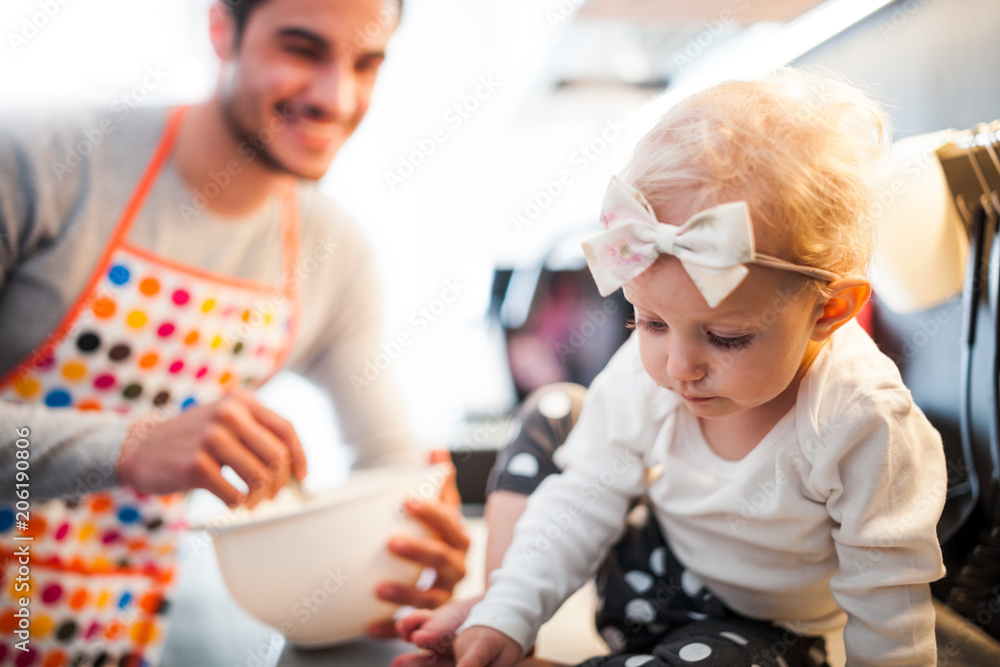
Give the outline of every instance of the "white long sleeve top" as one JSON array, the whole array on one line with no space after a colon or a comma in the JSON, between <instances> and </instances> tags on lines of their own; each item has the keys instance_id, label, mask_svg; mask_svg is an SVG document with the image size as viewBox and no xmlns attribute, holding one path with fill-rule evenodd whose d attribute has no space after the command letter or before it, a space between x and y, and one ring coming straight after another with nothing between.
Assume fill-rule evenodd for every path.
<instances>
[{"instance_id":1,"label":"white long sleeve top","mask_svg":"<svg viewBox=\"0 0 1000 667\"><path fill-rule=\"evenodd\" d=\"M739 461L722 460L705 442L696 420L675 394L656 385L643 371L635 337L625 344L592 385L577 424L557 456L564 473L548 477L531 496L501 567L493 573L485 599L473 608L462 629L478 624L495 628L527 648L534 643L538 629L578 587L592 576L610 547L622 534L630 498L647 491L664 535L681 563L734 611L750 617L771 620L800 634L824 635L829 642L845 642L848 665L935 665L934 613L928 584L945 574L935 529L946 495L946 468L940 436L913 402L894 365L854 321L840 329L823 348L800 385L795 405L748 455ZM662 465L662 475L648 484L646 471Z\"/></svg>"}]
</instances>

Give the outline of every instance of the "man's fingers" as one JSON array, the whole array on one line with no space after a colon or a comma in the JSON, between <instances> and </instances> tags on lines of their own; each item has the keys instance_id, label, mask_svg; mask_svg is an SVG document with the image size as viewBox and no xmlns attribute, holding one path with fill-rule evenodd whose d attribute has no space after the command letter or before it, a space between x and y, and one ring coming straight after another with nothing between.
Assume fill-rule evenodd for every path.
<instances>
[{"instance_id":1,"label":"man's fingers","mask_svg":"<svg viewBox=\"0 0 1000 667\"><path fill-rule=\"evenodd\" d=\"M195 479L193 480L195 488L203 488L218 497L230 507L235 507L246 501L245 497L223 477L218 463L207 453L202 452L196 465Z\"/></svg>"},{"instance_id":2,"label":"man's fingers","mask_svg":"<svg viewBox=\"0 0 1000 667\"><path fill-rule=\"evenodd\" d=\"M366 626L365 632L368 637L379 639L384 639L393 638L399 636L396 628L396 624L392 618L376 621Z\"/></svg>"},{"instance_id":3,"label":"man's fingers","mask_svg":"<svg viewBox=\"0 0 1000 667\"><path fill-rule=\"evenodd\" d=\"M454 548L465 551L469 548L470 540L460 515L454 507L442 502L426 502L416 498L410 498L405 505L405 510L410 516L424 524L432 533L440 535L443 540Z\"/></svg>"},{"instance_id":4,"label":"man's fingers","mask_svg":"<svg viewBox=\"0 0 1000 667\"><path fill-rule=\"evenodd\" d=\"M273 433L249 417L239 425L240 430L238 434L241 440L246 446L266 466L268 475L268 498L272 498L287 481L290 469L290 456L284 444L275 437Z\"/></svg>"},{"instance_id":5,"label":"man's fingers","mask_svg":"<svg viewBox=\"0 0 1000 667\"><path fill-rule=\"evenodd\" d=\"M463 579L466 573L465 564L465 552L457 550L433 539L400 535L390 538L387 549L392 553L400 557L434 569L437 575L436 585L450 588Z\"/></svg>"},{"instance_id":6,"label":"man's fingers","mask_svg":"<svg viewBox=\"0 0 1000 667\"><path fill-rule=\"evenodd\" d=\"M461 498L457 487L456 472L450 452L446 450L438 449L430 451L428 460L430 464L446 463L450 464L449 472L442 486L440 500L450 505L457 507L461 505Z\"/></svg>"},{"instance_id":7,"label":"man's fingers","mask_svg":"<svg viewBox=\"0 0 1000 667\"><path fill-rule=\"evenodd\" d=\"M307 474L307 468L306 457L302 445L293 425L287 420L276 413L254 401L249 406L252 416L261 424L271 431L284 446L289 458L291 468L297 479L302 480Z\"/></svg>"},{"instance_id":8,"label":"man's fingers","mask_svg":"<svg viewBox=\"0 0 1000 667\"><path fill-rule=\"evenodd\" d=\"M376 589L376 596L383 600L404 606L410 606L421 609L431 609L439 607L451 598L451 588L432 587L423 591L412 586L407 586L394 583L382 583Z\"/></svg>"},{"instance_id":9,"label":"man's fingers","mask_svg":"<svg viewBox=\"0 0 1000 667\"><path fill-rule=\"evenodd\" d=\"M216 407L215 416L218 423L231 431L247 450L260 460L266 469L264 495L271 499L286 481L288 474L290 457L284 444L268 429L256 420L251 410L251 406L257 403L247 403L247 398L242 395L223 401Z\"/></svg>"},{"instance_id":10,"label":"man's fingers","mask_svg":"<svg viewBox=\"0 0 1000 667\"><path fill-rule=\"evenodd\" d=\"M217 468L227 465L233 469L240 478L244 480L249 488L248 500L253 504L259 499L270 492L270 472L261 460L245 447L243 443L226 427L220 424L211 424L205 436L207 443L207 453L213 457Z\"/></svg>"}]
</instances>

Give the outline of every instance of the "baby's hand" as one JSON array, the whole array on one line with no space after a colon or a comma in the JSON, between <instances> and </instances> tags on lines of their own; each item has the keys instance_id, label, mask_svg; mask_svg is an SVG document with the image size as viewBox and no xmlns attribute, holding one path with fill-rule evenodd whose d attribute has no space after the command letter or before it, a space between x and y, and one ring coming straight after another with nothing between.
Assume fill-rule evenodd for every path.
<instances>
[{"instance_id":1,"label":"baby's hand","mask_svg":"<svg viewBox=\"0 0 1000 667\"><path fill-rule=\"evenodd\" d=\"M396 622L396 632L401 639L411 642L420 648L440 656L451 656L453 652L457 629L465 620L470 610L482 597L450 602L434 610L416 610ZM401 656L393 661L393 667L406 667L425 664L427 654Z\"/></svg>"},{"instance_id":2,"label":"baby's hand","mask_svg":"<svg viewBox=\"0 0 1000 667\"><path fill-rule=\"evenodd\" d=\"M522 653L522 649L519 644L505 634L491 628L482 626L473 626L460 633L455 644L456 667L513 667L518 661Z\"/></svg>"}]
</instances>

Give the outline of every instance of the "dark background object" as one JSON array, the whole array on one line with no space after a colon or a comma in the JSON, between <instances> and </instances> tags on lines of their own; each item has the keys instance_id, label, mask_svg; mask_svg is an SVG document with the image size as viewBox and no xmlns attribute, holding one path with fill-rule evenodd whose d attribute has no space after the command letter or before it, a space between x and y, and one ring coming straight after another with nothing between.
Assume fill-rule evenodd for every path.
<instances>
[{"instance_id":1,"label":"dark background object","mask_svg":"<svg viewBox=\"0 0 1000 667\"><path fill-rule=\"evenodd\" d=\"M1000 325L1000 205L994 196L1000 179L1000 162L980 159L998 138L985 131L977 133L965 151L949 150L941 163L954 200L966 224L970 243L962 294L931 310L905 315L880 307L873 318L873 336L887 354L895 360L916 401L942 434L948 468L948 499L938 528L948 575L932 585L932 591L951 608L994 638L1000 637L1000 515L997 509L1000 453Z\"/></svg>"},{"instance_id":2,"label":"dark background object","mask_svg":"<svg viewBox=\"0 0 1000 667\"><path fill-rule=\"evenodd\" d=\"M632 314L632 308L620 291L601 298L578 245L578 234L571 234L557 242L547 258L533 267L495 270L489 316L502 329L508 363L518 402L539 387L565 381L588 386L630 334L626 325ZM485 502L486 481L496 458L497 450L506 444L506 429L472 419L466 438L451 446L460 494L465 504L477 505ZM477 431L490 433L489 442L474 438ZM585 235L600 231L596 224ZM560 254L565 261L552 259Z\"/></svg>"},{"instance_id":3,"label":"dark background object","mask_svg":"<svg viewBox=\"0 0 1000 667\"><path fill-rule=\"evenodd\" d=\"M543 267L522 271L496 272L493 295L503 294L490 313L496 313L504 333L510 370L519 401L532 391L544 385L566 381L588 386L630 334L626 326L633 310L619 290L607 297L601 297L587 268L552 269Z\"/></svg>"}]
</instances>

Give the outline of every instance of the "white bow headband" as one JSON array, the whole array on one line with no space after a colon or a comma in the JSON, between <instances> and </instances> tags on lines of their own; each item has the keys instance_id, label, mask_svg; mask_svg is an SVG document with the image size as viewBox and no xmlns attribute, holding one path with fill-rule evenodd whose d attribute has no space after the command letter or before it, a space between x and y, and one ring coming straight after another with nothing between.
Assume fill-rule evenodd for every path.
<instances>
[{"instance_id":1,"label":"white bow headband","mask_svg":"<svg viewBox=\"0 0 1000 667\"><path fill-rule=\"evenodd\" d=\"M736 288L749 272L744 264L754 264L796 272L825 281L839 280L840 275L820 269L795 264L767 255L755 252L752 223L746 203L741 201L722 204L696 214L680 226L660 223L642 193L613 176L602 206L601 221L607 230L582 244L588 264L602 296L607 296L651 266L662 252L676 256L710 307L714 307Z\"/></svg>"}]
</instances>

